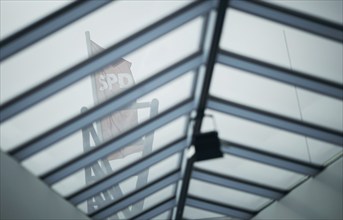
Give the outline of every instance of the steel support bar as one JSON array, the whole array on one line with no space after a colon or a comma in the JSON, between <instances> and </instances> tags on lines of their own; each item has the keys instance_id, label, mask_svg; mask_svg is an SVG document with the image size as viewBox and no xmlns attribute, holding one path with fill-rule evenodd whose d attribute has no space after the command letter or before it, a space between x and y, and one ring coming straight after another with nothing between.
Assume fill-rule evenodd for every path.
<instances>
[{"instance_id":1,"label":"steel support bar","mask_svg":"<svg viewBox=\"0 0 343 220\"><path fill-rule=\"evenodd\" d=\"M217 62L229 66L256 74L265 77L275 80L293 85L325 95L330 96L337 99L343 99L343 89L341 85L336 83L317 78L312 76L297 72L284 68L260 61L247 57L230 52L221 50L217 57Z\"/></svg>"},{"instance_id":2,"label":"steel support bar","mask_svg":"<svg viewBox=\"0 0 343 220\"><path fill-rule=\"evenodd\" d=\"M190 112L193 108L193 104L192 100L186 100L186 101L151 119L124 133L105 143L104 143L93 150L89 151L54 169L40 177L48 184L52 184L73 173L96 162L98 160L105 157L127 145L146 134L151 132L185 114Z\"/></svg>"},{"instance_id":3,"label":"steel support bar","mask_svg":"<svg viewBox=\"0 0 343 220\"><path fill-rule=\"evenodd\" d=\"M0 123L10 118L31 106L39 102L56 93L66 87L110 64L116 60L141 47L161 36L181 26L185 23L195 18L208 12L214 6L213 1L197 1L144 29L94 56L74 66L62 73L35 87L4 104L0 110Z\"/></svg>"},{"instance_id":4,"label":"steel support bar","mask_svg":"<svg viewBox=\"0 0 343 220\"><path fill-rule=\"evenodd\" d=\"M341 43L343 40L343 26L326 21L312 16L307 15L297 12L265 2L260 1L234 0L230 0L230 7L244 12L248 13L290 26L296 28L327 38L337 41Z\"/></svg>"},{"instance_id":5,"label":"steel support bar","mask_svg":"<svg viewBox=\"0 0 343 220\"><path fill-rule=\"evenodd\" d=\"M201 88L200 99L197 108L197 114L193 134L199 133L201 128L202 120L206 106L206 101L208 97L210 84L212 79L213 71L216 60L217 54L219 50L219 44L221 36L224 21L226 12L227 1L219 1L219 3L217 11L217 15L214 29L212 35L212 39L206 63L206 69L202 87Z\"/></svg>"},{"instance_id":6,"label":"steel support bar","mask_svg":"<svg viewBox=\"0 0 343 220\"><path fill-rule=\"evenodd\" d=\"M192 178L206 182L238 190L253 194L272 199L273 200L277 200L284 196L287 192L258 184L252 182L231 177L218 174L197 168L195 168L192 174Z\"/></svg>"},{"instance_id":7,"label":"steel support bar","mask_svg":"<svg viewBox=\"0 0 343 220\"><path fill-rule=\"evenodd\" d=\"M143 171L147 169L151 166L163 160L180 151L186 147L186 138L174 142L155 152L154 152L147 156L142 158L134 163L127 166L123 168L118 171L111 174L92 185L87 186L84 188L74 193L66 198L68 200L73 204L76 205L100 193L114 185L118 184L126 179Z\"/></svg>"},{"instance_id":8,"label":"steel support bar","mask_svg":"<svg viewBox=\"0 0 343 220\"><path fill-rule=\"evenodd\" d=\"M207 200L200 198L199 198L192 196L188 196L188 197L186 201L186 205L189 206L208 211L218 213L226 216L231 217L242 219L249 219L255 215L257 213L246 210L221 204Z\"/></svg>"},{"instance_id":9,"label":"steel support bar","mask_svg":"<svg viewBox=\"0 0 343 220\"><path fill-rule=\"evenodd\" d=\"M343 137L342 133L307 123L278 115L239 104L224 100L214 97L210 97L207 103L207 107L211 109L235 116L260 123L270 126L285 130L317 139L341 146L342 148L343 141Z\"/></svg>"},{"instance_id":10,"label":"steel support bar","mask_svg":"<svg viewBox=\"0 0 343 220\"><path fill-rule=\"evenodd\" d=\"M277 155L271 153L250 148L242 145L225 142L222 142L222 149L223 153L229 154L262 163L281 168L287 170L306 175L314 176L323 170L325 167L313 164L312 164Z\"/></svg>"},{"instance_id":11,"label":"steel support bar","mask_svg":"<svg viewBox=\"0 0 343 220\"><path fill-rule=\"evenodd\" d=\"M32 24L12 35L0 42L0 62L7 58L22 50L40 40L44 38L86 15L111 2L111 0L103 0L99 1L76 1L68 5L46 17Z\"/></svg>"},{"instance_id":12,"label":"steel support bar","mask_svg":"<svg viewBox=\"0 0 343 220\"><path fill-rule=\"evenodd\" d=\"M176 199L177 198L173 197L166 200L155 206L132 218L129 220L143 220L152 219L157 216L175 207L176 203Z\"/></svg>"},{"instance_id":13,"label":"steel support bar","mask_svg":"<svg viewBox=\"0 0 343 220\"><path fill-rule=\"evenodd\" d=\"M185 60L172 66L127 90L120 94L91 109L76 117L71 119L25 143L9 152L10 155L14 156L17 160L21 161L43 149L76 131L77 131L95 121L113 112L121 109L133 102L138 98L171 81L200 65L202 61L200 52L192 55Z\"/></svg>"},{"instance_id":14,"label":"steel support bar","mask_svg":"<svg viewBox=\"0 0 343 220\"><path fill-rule=\"evenodd\" d=\"M206 101L208 97L208 94L214 67L216 60L217 53L219 49L219 44L226 12L227 5L227 1L212 1L216 3L216 15L214 29L205 37L204 41L209 41L210 43L209 50L204 53L204 58L206 61L206 68L204 77L200 81L199 80L202 77L198 77L198 80L201 84L199 84L198 91L200 92L198 100L196 102L196 118L193 129L192 135L198 134L200 131L202 121L206 105ZM193 167L194 160L194 156L187 159L185 169L183 173L183 179L180 191L179 190L178 201L175 218L178 219L182 219L183 213L188 192L189 183Z\"/></svg>"},{"instance_id":15,"label":"steel support bar","mask_svg":"<svg viewBox=\"0 0 343 220\"><path fill-rule=\"evenodd\" d=\"M176 219L182 219L184 209L186 201L186 198L188 193L188 189L192 173L194 161L194 156L187 158L185 167L182 178L182 184L179 193L179 197L176 212ZM185 156L186 156L185 152L184 155Z\"/></svg>"},{"instance_id":16,"label":"steel support bar","mask_svg":"<svg viewBox=\"0 0 343 220\"><path fill-rule=\"evenodd\" d=\"M89 216L93 219L104 219L111 216L112 215L129 206L137 202L168 186L174 183L179 180L181 176L179 170L177 170L158 179L144 187L128 195L117 201L115 201L104 207L98 210L94 213Z\"/></svg>"}]
</instances>

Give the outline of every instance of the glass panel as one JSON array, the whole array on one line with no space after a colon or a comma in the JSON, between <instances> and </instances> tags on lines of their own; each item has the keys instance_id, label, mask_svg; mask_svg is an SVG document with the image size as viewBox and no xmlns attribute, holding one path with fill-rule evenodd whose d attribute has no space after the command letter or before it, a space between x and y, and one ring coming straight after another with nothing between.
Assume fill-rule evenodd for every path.
<instances>
[{"instance_id":1,"label":"glass panel","mask_svg":"<svg viewBox=\"0 0 343 220\"><path fill-rule=\"evenodd\" d=\"M185 206L184 211L184 215L183 213L184 218L189 219L225 219L229 220L233 218L219 214L212 212L207 211L192 207L189 206Z\"/></svg>"},{"instance_id":2,"label":"glass panel","mask_svg":"<svg viewBox=\"0 0 343 220\"><path fill-rule=\"evenodd\" d=\"M132 176L119 184L119 188L113 188L113 190L122 191L122 195L112 191L106 191L96 196L104 196L104 194L109 193L111 199L103 201L97 204L97 209L103 207L111 202L117 200L130 193L143 187L147 184L176 169L179 168L180 153L178 153L150 167L140 174L139 175L147 175L147 179L143 176L138 177L137 175ZM85 213L89 213L96 209L91 207L93 205L93 201L85 201L77 206ZM111 166L115 165L111 162ZM90 206L88 210L87 204Z\"/></svg>"},{"instance_id":3,"label":"glass panel","mask_svg":"<svg viewBox=\"0 0 343 220\"><path fill-rule=\"evenodd\" d=\"M60 123L68 117L70 117L80 113L80 109L84 106L92 105L92 90L90 81L86 79L76 85L63 91L51 99L46 100L42 103L7 121L0 126L1 132L1 149L6 151L14 148L21 144L22 144L43 132ZM178 103L191 97L191 93L194 74L190 72L182 76L145 95L137 100L138 103L150 102L154 99L158 99L158 111L159 113ZM149 118L149 112L147 108L138 110L138 122L141 123ZM77 138L79 141L82 140L80 133L66 138L67 140L71 140ZM62 158L66 158L66 152L65 150ZM75 146L77 142L75 142L71 145ZM81 147L81 143L77 144Z\"/></svg>"},{"instance_id":4,"label":"glass panel","mask_svg":"<svg viewBox=\"0 0 343 220\"><path fill-rule=\"evenodd\" d=\"M172 211L167 211L151 219L154 220L161 220L172 219L170 218L171 212Z\"/></svg>"},{"instance_id":5,"label":"glass panel","mask_svg":"<svg viewBox=\"0 0 343 220\"><path fill-rule=\"evenodd\" d=\"M286 8L297 11L327 20L333 22L343 25L343 16L342 12L343 5L343 1L339 0L323 1L317 1L299 0L295 1L293 0L262 0L285 8Z\"/></svg>"},{"instance_id":6,"label":"glass panel","mask_svg":"<svg viewBox=\"0 0 343 220\"><path fill-rule=\"evenodd\" d=\"M245 13L232 9L228 9L221 40L221 48L259 60L275 64L286 68L290 68L304 73L329 80L338 83L343 84L343 79L342 75L343 69L343 45L339 43L292 28L264 19Z\"/></svg>"},{"instance_id":7,"label":"glass panel","mask_svg":"<svg viewBox=\"0 0 343 220\"><path fill-rule=\"evenodd\" d=\"M184 116L160 128L154 132L153 141L152 152L163 147L169 143L177 139L182 137L184 135L184 130L186 121L186 117ZM52 186L57 192L64 196L68 195L77 190L85 186L85 176L84 178L85 173L83 169L61 180ZM113 158L113 154L115 156L118 151L110 155L106 158L110 160L111 170L108 174L115 172L127 165L133 163L141 158L141 152L137 152L128 154L122 158ZM47 161L44 162L48 165ZM136 140L133 141L136 142Z\"/></svg>"},{"instance_id":8,"label":"glass panel","mask_svg":"<svg viewBox=\"0 0 343 220\"><path fill-rule=\"evenodd\" d=\"M292 172L274 167L267 165L244 159L229 155L224 155L224 157L219 159L213 159L208 161L204 161L198 162L194 165L197 167L217 173L244 179L254 182L280 189L288 190L296 185L306 178L305 176Z\"/></svg>"},{"instance_id":9,"label":"glass panel","mask_svg":"<svg viewBox=\"0 0 343 220\"><path fill-rule=\"evenodd\" d=\"M299 88L262 77L230 67L222 65L216 65L213 79L211 83L210 93L215 96L238 103L264 110L287 116L298 120L302 120L340 131L343 131L343 103L341 100L335 99L315 93Z\"/></svg>"},{"instance_id":10,"label":"glass panel","mask_svg":"<svg viewBox=\"0 0 343 220\"><path fill-rule=\"evenodd\" d=\"M171 185L166 187L150 195L144 199L144 203L143 208L142 210L132 210L132 205L131 207L127 207L126 210L130 209L129 210L133 213L130 215L129 216L132 217L148 209L171 197L174 195L176 185L174 184ZM109 218L110 219L114 218L115 219L124 219L128 219L128 216L123 215L123 211L121 211L117 213ZM137 205L140 202L133 204L133 207Z\"/></svg>"},{"instance_id":11,"label":"glass panel","mask_svg":"<svg viewBox=\"0 0 343 220\"><path fill-rule=\"evenodd\" d=\"M17 31L34 22L67 5L71 3L71 0L60 0L40 1L32 0L18 1L14 1L4 0L0 2L0 25L1 29L0 34L0 41Z\"/></svg>"},{"instance_id":12,"label":"glass panel","mask_svg":"<svg viewBox=\"0 0 343 220\"><path fill-rule=\"evenodd\" d=\"M3 103L8 100L34 86L54 76L80 62L84 60L89 56L87 52L87 46L85 38L85 32L90 30L91 36L91 40L102 47L107 48L125 38L182 7L189 3L189 1L116 1L96 11L89 16L76 22L1 63L1 72L2 76L1 85L2 89L0 98L0 102ZM202 19L198 18L180 27L155 41L146 45L138 51L134 52L124 57L132 64L132 71L136 82L138 82L154 73L158 71L198 49L199 36L201 27ZM142 11L149 11L149 13L142 13ZM18 74L20 74L20 80L18 80Z\"/></svg>"},{"instance_id":13,"label":"glass panel","mask_svg":"<svg viewBox=\"0 0 343 220\"><path fill-rule=\"evenodd\" d=\"M190 194L198 197L203 198L216 202L229 205L236 207L254 211L258 211L259 210L272 201L272 200L255 195L241 191L236 190L208 183L194 179L192 179L190 184L189 193Z\"/></svg>"},{"instance_id":14,"label":"glass panel","mask_svg":"<svg viewBox=\"0 0 343 220\"><path fill-rule=\"evenodd\" d=\"M292 133L260 124L233 116L219 112L210 110L207 110L207 113L214 116L216 122L218 127L218 133L221 139L245 145L262 150L309 162L318 164L322 164L336 155L342 152L342 148L338 146L320 141L307 137L302 136ZM205 118L202 128L203 131L213 130L213 123L211 118Z\"/></svg>"}]
</instances>

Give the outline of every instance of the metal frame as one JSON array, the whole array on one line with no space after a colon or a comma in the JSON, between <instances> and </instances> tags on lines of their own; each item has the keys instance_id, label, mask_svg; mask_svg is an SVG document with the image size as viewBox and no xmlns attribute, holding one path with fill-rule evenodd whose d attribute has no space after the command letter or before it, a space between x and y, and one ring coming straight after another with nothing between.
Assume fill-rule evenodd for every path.
<instances>
[{"instance_id":1,"label":"metal frame","mask_svg":"<svg viewBox=\"0 0 343 220\"><path fill-rule=\"evenodd\" d=\"M104 6L113 1L110 0L103 0L99 1L76 1L71 3L59 10L19 31L0 42L0 62L19 52L29 46L33 44L55 32L63 28L71 23Z\"/></svg>"},{"instance_id":2,"label":"metal frame","mask_svg":"<svg viewBox=\"0 0 343 220\"><path fill-rule=\"evenodd\" d=\"M23 144L8 153L20 161L46 148L52 144L111 112L127 106L134 100L191 70L198 68L205 63L207 68L205 72L198 71L193 99L189 99L129 131L103 144L96 149L79 156L40 177L48 184L52 184L92 163L138 138L195 109L196 111L195 125L191 134L199 134L205 107L260 123L342 146L342 133L333 130L224 100L209 96L209 89L214 66L216 62L309 90L338 99L343 99L343 90L339 84L256 60L219 49L220 37L226 10L228 7L284 24L342 43L343 39L343 27L339 25L260 1L226 0L216 1L197 1L187 6L116 44L99 54L78 64L47 81L3 104L0 110L0 123L4 122L61 90L98 70L125 55L190 21L213 10L217 15L214 29L208 28L202 34L208 32L201 43L211 42L209 47L203 47L202 51L194 54L113 98ZM166 186L176 182L182 175L183 183L178 196L168 199L135 217L142 218L156 215L175 206L178 199L176 218L182 219L183 207L187 205L239 218L250 218L257 213L187 195L190 177L274 199L280 198L284 192L247 181L219 175L196 168L193 172L193 158L189 158L186 165L182 173L178 170L155 181L92 214L91 217L106 217ZM112 1L103 1L77 1L11 36L0 43L0 62L87 14ZM188 143L186 138L175 142L106 177L95 184L85 187L66 198L76 204L106 189L111 185L132 175L185 148ZM314 175L321 171L323 167L240 145L223 141L222 150L226 153L307 175Z\"/></svg>"},{"instance_id":3,"label":"metal frame","mask_svg":"<svg viewBox=\"0 0 343 220\"><path fill-rule=\"evenodd\" d=\"M5 121L35 104L42 101L52 95L68 86L108 65L114 61L143 46L161 36L175 29L185 23L195 18L208 12L213 6L213 1L196 1L165 18L140 31L94 56L74 66L60 74L37 86L11 100L3 105L0 110L0 123Z\"/></svg>"},{"instance_id":4,"label":"metal frame","mask_svg":"<svg viewBox=\"0 0 343 220\"><path fill-rule=\"evenodd\" d=\"M92 108L84 113L73 118L55 127L33 139L10 151L9 154L16 158L18 160L23 160L63 138L81 129L91 123L103 117L128 105L133 102L138 98L171 81L191 70L195 68L202 63L201 57L200 53L195 53L184 60L177 63L133 87L128 89L116 96L111 98L100 104Z\"/></svg>"},{"instance_id":5,"label":"metal frame","mask_svg":"<svg viewBox=\"0 0 343 220\"><path fill-rule=\"evenodd\" d=\"M126 166L117 171L110 174L104 178L100 180L95 184L87 186L68 196L65 198L73 204L76 205L107 189L114 185L118 184L126 179L143 171L147 169L157 163L165 159L182 150L186 147L186 142L185 138L181 138L156 151L147 156L140 159L134 163Z\"/></svg>"},{"instance_id":6,"label":"metal frame","mask_svg":"<svg viewBox=\"0 0 343 220\"><path fill-rule=\"evenodd\" d=\"M222 175L212 172L198 168L194 168L192 175L192 178L195 179L213 184L222 186L238 190L268 198L270 199L277 200L284 196L287 192L282 190L273 188L268 186L264 186L256 183L245 180Z\"/></svg>"},{"instance_id":7,"label":"metal frame","mask_svg":"<svg viewBox=\"0 0 343 220\"><path fill-rule=\"evenodd\" d=\"M188 196L186 200L186 205L189 206L201 209L206 210L217 213L227 216L235 217L241 219L250 219L254 215L257 213L251 211L231 206L225 205L194 196Z\"/></svg>"},{"instance_id":8,"label":"metal frame","mask_svg":"<svg viewBox=\"0 0 343 220\"><path fill-rule=\"evenodd\" d=\"M170 173L156 180L142 188L136 191L117 201L113 202L110 204L98 210L94 213L90 215L91 218L96 219L103 219L108 217L114 214L130 205L131 205L160 190L172 184L177 182L181 177L179 169L175 171Z\"/></svg>"},{"instance_id":9,"label":"metal frame","mask_svg":"<svg viewBox=\"0 0 343 220\"><path fill-rule=\"evenodd\" d=\"M186 100L180 104L157 116L120 135L109 141L104 143L93 150L85 153L77 157L66 163L59 166L46 174L42 175L41 177L46 183L50 185L71 174L81 169L94 163L101 158L105 157L111 153L116 151L127 145L146 134L151 132L156 129L181 116L189 112L193 109L193 104L190 100Z\"/></svg>"},{"instance_id":10,"label":"metal frame","mask_svg":"<svg viewBox=\"0 0 343 220\"><path fill-rule=\"evenodd\" d=\"M207 102L207 107L211 109L242 118L252 121L292 132L301 135L303 135L317 139L334 144L338 145L342 147L343 143L342 133L322 127L282 116L250 107L235 103L215 97L210 97Z\"/></svg>"},{"instance_id":11,"label":"metal frame","mask_svg":"<svg viewBox=\"0 0 343 220\"><path fill-rule=\"evenodd\" d=\"M318 93L332 97L338 99L343 99L343 89L341 85L336 83L332 82L292 70L280 67L251 58L236 54L232 52L221 50L218 55L217 62L219 63L246 71L265 77L275 80L293 85Z\"/></svg>"},{"instance_id":12,"label":"metal frame","mask_svg":"<svg viewBox=\"0 0 343 220\"><path fill-rule=\"evenodd\" d=\"M219 1L217 8L217 12L214 30L212 34L211 42L210 47L208 53L208 57L205 53L204 57L206 60L206 69L204 77L202 81L200 98L197 104L196 114L196 118L193 130L192 135L198 134L200 131L202 120L206 106L206 100L207 98L211 80L214 66L216 61L217 52L219 49L219 44L226 12L227 1ZM194 154L192 157L187 159L180 192L179 197L176 213L176 219L182 219L184 208L186 202L186 198L188 193L188 189L193 167L194 159Z\"/></svg>"},{"instance_id":13,"label":"metal frame","mask_svg":"<svg viewBox=\"0 0 343 220\"><path fill-rule=\"evenodd\" d=\"M290 171L305 175L313 176L317 174L322 171L325 167L318 165L296 160L294 159L264 151L244 146L240 144L230 143L231 142L222 141L222 149L221 147L223 153L236 156L254 161L265 164L273 166Z\"/></svg>"},{"instance_id":14,"label":"metal frame","mask_svg":"<svg viewBox=\"0 0 343 220\"><path fill-rule=\"evenodd\" d=\"M169 210L171 211L172 208L176 206L176 199L175 197L171 197L170 199L165 200L158 204L143 212L136 216L135 216L129 220L142 220L151 219Z\"/></svg>"},{"instance_id":15,"label":"metal frame","mask_svg":"<svg viewBox=\"0 0 343 220\"><path fill-rule=\"evenodd\" d=\"M107 158L102 159L91 166L85 168L85 177L86 185L89 185L104 177L113 172L112 168ZM91 198L87 200L88 213L91 213L91 209L93 212L95 206L100 207L106 200L109 201L111 195L114 198L121 197L123 193L118 183L109 189L111 190L101 191L104 196L105 200L103 200L100 194ZM95 129L94 124L91 125L82 129L83 142L84 152L92 150L92 148L97 146L101 144L100 139ZM158 107L159 103L157 99L153 99L151 102L135 103L136 110L143 108L149 108L150 113L149 118L155 117L158 113ZM154 132L146 134L143 145L142 158L144 158L152 152L153 140L154 136ZM134 175L137 175L136 188L137 189L147 184L149 172L149 168L146 169ZM143 209L144 201L144 200L133 206L131 210L125 209L123 213L126 218L136 212ZM95 146L91 147L90 140L91 136L94 141ZM84 106L80 111L85 111L88 109ZM91 174L93 170L94 175ZM103 166L104 170L101 169ZM100 168L100 164L102 165Z\"/></svg>"}]
</instances>

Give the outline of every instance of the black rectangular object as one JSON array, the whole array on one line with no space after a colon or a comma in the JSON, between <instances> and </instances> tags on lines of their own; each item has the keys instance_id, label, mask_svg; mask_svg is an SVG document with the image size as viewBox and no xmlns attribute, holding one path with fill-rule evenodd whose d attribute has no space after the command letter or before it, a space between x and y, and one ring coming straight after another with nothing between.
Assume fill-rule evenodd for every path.
<instances>
[{"instance_id":1,"label":"black rectangular object","mask_svg":"<svg viewBox=\"0 0 343 220\"><path fill-rule=\"evenodd\" d=\"M195 152L195 157L196 161L199 161L211 159L223 157L223 154L220 149L220 142L218 137L218 133L215 131L211 131L213 132L202 133L194 136L193 141L193 145L195 146L196 154Z\"/></svg>"}]
</instances>

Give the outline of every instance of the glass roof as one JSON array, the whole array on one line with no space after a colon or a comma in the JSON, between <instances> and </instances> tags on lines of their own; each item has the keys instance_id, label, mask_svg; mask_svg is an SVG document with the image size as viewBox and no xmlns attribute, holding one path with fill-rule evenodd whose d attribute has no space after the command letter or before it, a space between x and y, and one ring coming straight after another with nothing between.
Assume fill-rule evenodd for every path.
<instances>
[{"instance_id":1,"label":"glass roof","mask_svg":"<svg viewBox=\"0 0 343 220\"><path fill-rule=\"evenodd\" d=\"M322 142L314 139L302 136L285 131L260 124L233 116L221 113L216 111L208 110L207 113L213 116L216 123L220 139L231 142L241 144L269 152L312 163L320 164L324 163L342 151L341 147L327 143ZM204 132L214 130L213 123L211 118L206 118L202 128Z\"/></svg>"},{"instance_id":2,"label":"glass roof","mask_svg":"<svg viewBox=\"0 0 343 220\"><path fill-rule=\"evenodd\" d=\"M90 32L91 40L103 48L107 48L133 33L137 31L181 7L187 3L186 1L169 1L163 4L159 1L148 1L146 5L135 1L118 1L93 13L88 17L77 22L65 28L6 61L1 64L2 81L1 82L2 91L1 96L1 103L14 97L40 83L84 60L88 57L87 47L85 35L86 30ZM131 70L134 74L135 81L138 82L159 71L176 61L197 50L199 35L194 34L200 31L201 23L201 19L199 18L162 37L162 38L148 44L124 58L133 63ZM144 8L157 8L160 10L151 10L148 16L133 17L128 14L133 13L138 14L137 10L141 10ZM130 16L131 25L120 23L113 23L113 20L129 19ZM24 74L19 82L14 74L20 72L32 73L30 74ZM176 47L172 47L166 42L177 41L183 42ZM167 52L163 58L158 56L161 50ZM186 41L180 40L185 34L189 36ZM49 59L45 58L49 53ZM130 13L122 13L127 11L130 11ZM11 24L4 24L5 27ZM70 39L68 42L64 39ZM109 37L116 36L116 38Z\"/></svg>"},{"instance_id":3,"label":"glass roof","mask_svg":"<svg viewBox=\"0 0 343 220\"><path fill-rule=\"evenodd\" d=\"M235 177L252 181L259 183L263 185L267 185L276 188L285 189L290 189L304 180L305 176L296 173L270 166L237 157L225 154L223 158L206 161L199 162L195 164L195 166L203 169L217 173Z\"/></svg>"},{"instance_id":4,"label":"glass roof","mask_svg":"<svg viewBox=\"0 0 343 220\"><path fill-rule=\"evenodd\" d=\"M338 83L343 84L342 70L341 60L343 60L343 46L341 43L332 41L300 30L249 14L233 9L228 9L221 40L220 48L280 66L293 69L302 73L326 79Z\"/></svg>"},{"instance_id":5,"label":"glass roof","mask_svg":"<svg viewBox=\"0 0 343 220\"><path fill-rule=\"evenodd\" d=\"M343 2L338 0L330 1L327 2L323 1L317 1L297 0L299 1L287 0L280 1L276 0L265 0L269 3L270 3L286 8L296 11L297 11L327 20L333 22L340 24L343 24L343 18L341 9L343 6Z\"/></svg>"},{"instance_id":6,"label":"glass roof","mask_svg":"<svg viewBox=\"0 0 343 220\"><path fill-rule=\"evenodd\" d=\"M343 155L343 62L343 10L341 1L187 1L167 1L1 1L0 86L0 148L91 219L249 219L274 201L279 199ZM198 135L217 131L223 157L196 162L198 151L192 154ZM14 10L24 11L21 16L15 16ZM207 148L213 153L212 145Z\"/></svg>"},{"instance_id":7,"label":"glass roof","mask_svg":"<svg viewBox=\"0 0 343 220\"><path fill-rule=\"evenodd\" d=\"M106 200L97 208L103 207L114 201L119 199L128 194L134 191L143 187L147 184L152 182L173 171L179 169L180 161L180 154L176 154L148 168L138 175L130 177L116 186L121 188L116 188L113 190L121 190L122 194L118 195L117 197ZM144 171L148 173L148 178L145 184L140 186L137 182L140 177L139 175L144 175ZM90 211L86 204L90 201L86 201L78 205L78 206L83 212L87 213L91 213L91 209ZM111 161L111 166L116 167L115 163L118 161ZM97 195L102 197L104 193L100 194ZM115 194L115 192L112 193Z\"/></svg>"},{"instance_id":8,"label":"glass roof","mask_svg":"<svg viewBox=\"0 0 343 220\"><path fill-rule=\"evenodd\" d=\"M223 219L231 219L230 217L226 216L225 216L211 212L199 209L192 207L190 207L186 206L184 212L184 218L187 219Z\"/></svg>"},{"instance_id":9,"label":"glass roof","mask_svg":"<svg viewBox=\"0 0 343 220\"><path fill-rule=\"evenodd\" d=\"M3 39L11 35L30 24L33 23L71 3L71 0L47 1L36 1L28 0L26 1L0 1L0 7L1 17L0 22L1 26L0 39ZM19 14L22 16L17 16Z\"/></svg>"},{"instance_id":10,"label":"glass roof","mask_svg":"<svg viewBox=\"0 0 343 220\"><path fill-rule=\"evenodd\" d=\"M203 198L222 203L247 209L251 209L252 211L259 210L269 203L271 200L261 197L243 192L236 190L231 189L197 180L192 179L189 187L189 195L197 195L201 198Z\"/></svg>"}]
</instances>

